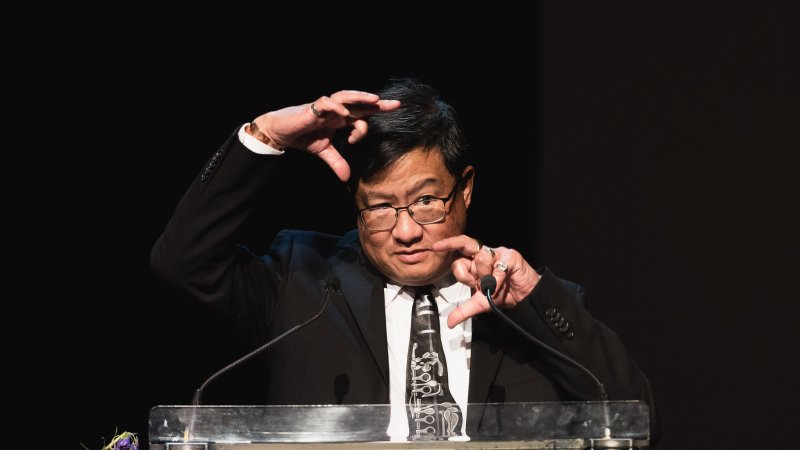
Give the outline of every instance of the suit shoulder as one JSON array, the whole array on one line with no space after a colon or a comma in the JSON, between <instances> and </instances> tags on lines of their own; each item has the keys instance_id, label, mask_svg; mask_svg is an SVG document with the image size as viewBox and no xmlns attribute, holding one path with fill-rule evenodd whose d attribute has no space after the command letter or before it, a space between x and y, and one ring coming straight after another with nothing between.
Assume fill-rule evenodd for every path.
<instances>
[{"instance_id":1,"label":"suit shoulder","mask_svg":"<svg viewBox=\"0 0 800 450\"><path fill-rule=\"evenodd\" d=\"M356 230L351 231L342 236L328 233L306 230L282 229L276 236L272 245L273 250L292 250L311 251L323 254L327 254L358 245L358 236Z\"/></svg>"},{"instance_id":2,"label":"suit shoulder","mask_svg":"<svg viewBox=\"0 0 800 450\"><path fill-rule=\"evenodd\" d=\"M544 277L551 277L558 282L570 296L576 299L584 307L588 307L588 303L584 286L581 284L573 281L558 277L552 270L546 268L541 271L541 275Z\"/></svg>"}]
</instances>

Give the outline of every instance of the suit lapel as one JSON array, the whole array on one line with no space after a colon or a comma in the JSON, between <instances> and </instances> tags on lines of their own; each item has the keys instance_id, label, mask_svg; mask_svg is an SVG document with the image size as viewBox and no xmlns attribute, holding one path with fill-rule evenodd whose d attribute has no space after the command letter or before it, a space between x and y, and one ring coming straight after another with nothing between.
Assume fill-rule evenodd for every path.
<instances>
[{"instance_id":1,"label":"suit lapel","mask_svg":"<svg viewBox=\"0 0 800 450\"><path fill-rule=\"evenodd\" d=\"M386 323L383 291L385 283L382 277L373 269L364 256L359 243L357 232L351 232L343 237L340 246L343 251L337 254L331 261L331 268L341 281L341 289L345 300L334 302L345 317L352 316L379 369L388 392L389 380L388 346L386 335Z\"/></svg>"}]
</instances>

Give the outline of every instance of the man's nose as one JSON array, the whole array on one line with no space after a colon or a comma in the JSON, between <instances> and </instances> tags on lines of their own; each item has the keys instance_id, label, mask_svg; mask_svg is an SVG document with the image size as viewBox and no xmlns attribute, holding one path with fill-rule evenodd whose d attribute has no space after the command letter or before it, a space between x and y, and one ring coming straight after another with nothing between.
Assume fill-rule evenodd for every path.
<instances>
[{"instance_id":1,"label":"man's nose","mask_svg":"<svg viewBox=\"0 0 800 450\"><path fill-rule=\"evenodd\" d=\"M422 226L413 219L409 210L407 209L399 210L396 224L393 230L394 237L401 241L408 242L418 238L422 233Z\"/></svg>"}]
</instances>

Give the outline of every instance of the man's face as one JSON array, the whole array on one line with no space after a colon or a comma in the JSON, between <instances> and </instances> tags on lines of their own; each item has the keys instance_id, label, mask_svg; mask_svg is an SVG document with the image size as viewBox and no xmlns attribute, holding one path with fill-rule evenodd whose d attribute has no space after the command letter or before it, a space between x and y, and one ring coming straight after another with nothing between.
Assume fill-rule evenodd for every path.
<instances>
[{"instance_id":1,"label":"man's face","mask_svg":"<svg viewBox=\"0 0 800 450\"><path fill-rule=\"evenodd\" d=\"M452 252L435 252L431 250L432 244L438 240L462 234L466 223L466 211L470 203L473 180L472 173L473 169L470 165L465 171L465 185L463 189L456 189L454 196L445 204L446 216L440 221L432 224L420 225L411 218L407 210L400 210L395 227L384 231L370 231L358 220L360 240L367 256L375 267L390 279L405 285L419 286L431 283L447 273L455 256ZM440 153L435 151L413 150L388 168L372 183L359 182L355 200L358 209L381 204L388 204L395 207L404 207L425 196L446 197L454 188L458 180L447 170Z\"/></svg>"}]
</instances>

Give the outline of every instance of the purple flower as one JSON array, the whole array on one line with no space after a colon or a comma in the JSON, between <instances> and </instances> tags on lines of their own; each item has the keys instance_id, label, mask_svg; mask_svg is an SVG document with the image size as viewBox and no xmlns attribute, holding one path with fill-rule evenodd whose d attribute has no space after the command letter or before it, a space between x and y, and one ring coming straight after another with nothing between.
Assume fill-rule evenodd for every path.
<instances>
[{"instance_id":1,"label":"purple flower","mask_svg":"<svg viewBox=\"0 0 800 450\"><path fill-rule=\"evenodd\" d=\"M115 437L110 446L110 450L138 450L139 446L138 441L134 433L125 432Z\"/></svg>"},{"instance_id":2,"label":"purple flower","mask_svg":"<svg viewBox=\"0 0 800 450\"><path fill-rule=\"evenodd\" d=\"M131 450L131 439L130 437L126 437L120 440L114 445L113 450Z\"/></svg>"},{"instance_id":3,"label":"purple flower","mask_svg":"<svg viewBox=\"0 0 800 450\"><path fill-rule=\"evenodd\" d=\"M138 444L135 440L130 437L126 437L121 439L113 446L112 450L138 450Z\"/></svg>"}]
</instances>

